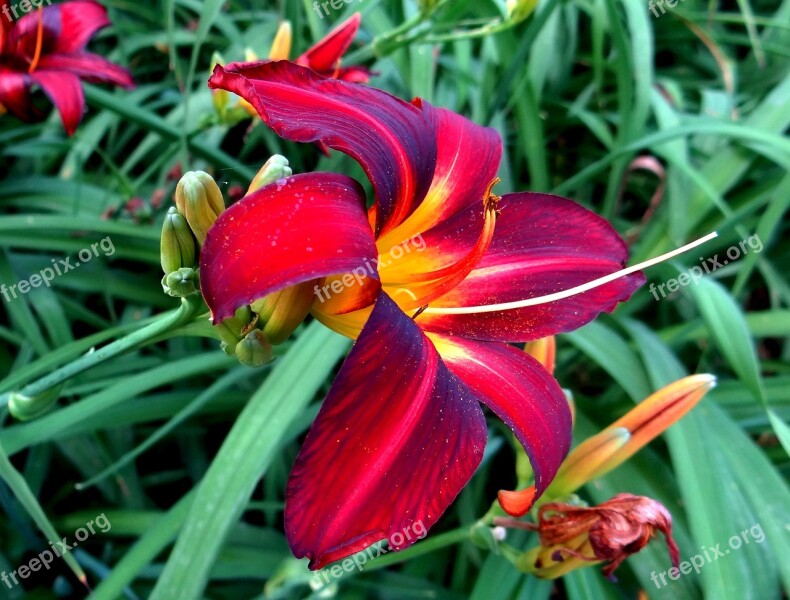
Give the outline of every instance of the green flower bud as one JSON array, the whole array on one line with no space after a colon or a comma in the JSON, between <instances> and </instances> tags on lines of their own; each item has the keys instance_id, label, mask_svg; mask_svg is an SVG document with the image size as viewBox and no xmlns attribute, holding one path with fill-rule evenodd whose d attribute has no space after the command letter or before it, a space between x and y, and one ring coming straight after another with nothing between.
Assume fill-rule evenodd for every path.
<instances>
[{"instance_id":1,"label":"green flower bud","mask_svg":"<svg viewBox=\"0 0 790 600\"><path fill-rule=\"evenodd\" d=\"M199 277L197 269L187 268L181 268L173 272L164 276L162 280L162 284L164 292L173 297L185 297L197 293L199 289Z\"/></svg>"},{"instance_id":2,"label":"green flower bud","mask_svg":"<svg viewBox=\"0 0 790 600\"><path fill-rule=\"evenodd\" d=\"M262 330L254 329L236 345L235 352L237 359L243 364L247 366L258 367L271 362L273 356L272 347Z\"/></svg>"},{"instance_id":3,"label":"green flower bud","mask_svg":"<svg viewBox=\"0 0 790 600\"><path fill-rule=\"evenodd\" d=\"M233 316L224 320L220 323L214 326L221 340L221 349L229 356L235 356L235 347L241 341L242 337L241 331L248 327L253 317L252 311L249 305L245 305L237 310Z\"/></svg>"},{"instance_id":4,"label":"green flower bud","mask_svg":"<svg viewBox=\"0 0 790 600\"><path fill-rule=\"evenodd\" d=\"M38 417L47 412L55 403L59 397L63 385L58 385L32 397L24 395L18 392L13 392L9 394L8 407L9 413L16 419L21 421L30 420Z\"/></svg>"},{"instance_id":5,"label":"green flower bud","mask_svg":"<svg viewBox=\"0 0 790 600\"><path fill-rule=\"evenodd\" d=\"M198 242L202 246L205 240L208 229L213 225L217 218L225 209L224 201L221 191L211 176L203 171L185 173L177 185L175 196L176 204L179 212L184 215Z\"/></svg>"},{"instance_id":6,"label":"green flower bud","mask_svg":"<svg viewBox=\"0 0 790 600\"><path fill-rule=\"evenodd\" d=\"M288 159L280 155L273 155L260 169L251 183L247 191L247 195L267 185L277 181L291 176L293 172L289 165Z\"/></svg>"},{"instance_id":7,"label":"green flower bud","mask_svg":"<svg viewBox=\"0 0 790 600\"><path fill-rule=\"evenodd\" d=\"M178 213L176 207L170 207L164 221L160 243L160 260L163 271L167 275L183 267L194 267L196 263L196 247L193 235L184 216Z\"/></svg>"},{"instance_id":8,"label":"green flower bud","mask_svg":"<svg viewBox=\"0 0 790 600\"><path fill-rule=\"evenodd\" d=\"M277 345L285 341L304 320L309 313L315 297L314 293L315 281L309 281L282 289L254 302L251 308L259 315L261 328L271 343Z\"/></svg>"},{"instance_id":9,"label":"green flower bud","mask_svg":"<svg viewBox=\"0 0 790 600\"><path fill-rule=\"evenodd\" d=\"M518 23L524 20L534 12L537 4L537 0L507 0L506 4L507 16L508 21L515 23Z\"/></svg>"}]
</instances>

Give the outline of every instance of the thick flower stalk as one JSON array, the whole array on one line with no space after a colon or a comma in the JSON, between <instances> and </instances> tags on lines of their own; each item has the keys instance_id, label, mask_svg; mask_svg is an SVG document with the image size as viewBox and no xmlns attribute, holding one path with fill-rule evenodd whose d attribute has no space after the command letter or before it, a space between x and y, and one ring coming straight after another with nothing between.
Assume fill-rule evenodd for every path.
<instances>
[{"instance_id":1,"label":"thick flower stalk","mask_svg":"<svg viewBox=\"0 0 790 600\"><path fill-rule=\"evenodd\" d=\"M606 221L568 199L542 194L518 193L498 197L493 194L503 146L497 133L418 99L409 104L376 89L320 76L310 69L282 62L217 66L209 86L237 93L256 108L262 120L284 138L307 143L320 142L353 156L362 166L374 187L376 201L369 210L360 184L346 176L328 173L296 175L257 190L224 212L209 231L201 252L201 288L216 324L233 315L238 308L289 290L287 303L275 303L282 312L295 311L297 320L309 314L356 341L329 393L297 459L286 492L285 527L294 554L310 557L312 569L349 555L420 521L430 528L476 471L487 439L483 403L510 426L531 459L538 496L549 485L570 445L570 408L557 382L538 361L507 343L537 339L579 327L628 298L645 280L640 272L622 276L561 300L505 310L476 310L476 306L538 298L619 272L627 261L627 247ZM414 542L405 539L396 550ZM464 314L447 314L460 307Z\"/></svg>"},{"instance_id":2,"label":"thick flower stalk","mask_svg":"<svg viewBox=\"0 0 790 600\"><path fill-rule=\"evenodd\" d=\"M41 120L45 115L33 103L32 92L34 87L41 88L58 110L66 133L72 135L82 118L85 104L81 81L107 83L131 89L134 84L130 75L126 70L97 55L85 51L85 47L99 30L110 25L105 8L91 0L74 0L55 5L44 6L14 21L7 15L11 2L0 0L0 8L4 14L0 16L0 106L19 119L29 122Z\"/></svg>"}]
</instances>

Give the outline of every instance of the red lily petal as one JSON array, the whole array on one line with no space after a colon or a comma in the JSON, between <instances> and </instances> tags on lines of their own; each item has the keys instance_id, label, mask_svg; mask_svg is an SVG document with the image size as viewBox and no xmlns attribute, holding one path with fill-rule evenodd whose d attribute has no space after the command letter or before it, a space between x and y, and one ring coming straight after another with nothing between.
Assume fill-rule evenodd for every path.
<instances>
[{"instance_id":1,"label":"red lily petal","mask_svg":"<svg viewBox=\"0 0 790 600\"><path fill-rule=\"evenodd\" d=\"M82 119L85 102L80 80L76 75L62 71L51 71L36 69L29 77L39 85L58 110L65 130L68 135L72 135Z\"/></svg>"},{"instance_id":2,"label":"red lily petal","mask_svg":"<svg viewBox=\"0 0 790 600\"><path fill-rule=\"evenodd\" d=\"M72 54L51 54L43 56L39 61L38 68L48 70L61 70L70 72L75 74L85 81L101 83L108 83L127 88L133 87L134 83L130 74L127 70L97 55L85 52Z\"/></svg>"},{"instance_id":3,"label":"red lily petal","mask_svg":"<svg viewBox=\"0 0 790 600\"><path fill-rule=\"evenodd\" d=\"M506 344L481 342L433 334L428 334L448 368L476 393L483 403L487 406L512 429L528 455L535 475L536 494L530 499L530 504L544 492L556 474L570 447L572 422L569 404L558 383L540 363L526 353Z\"/></svg>"},{"instance_id":4,"label":"red lily petal","mask_svg":"<svg viewBox=\"0 0 790 600\"><path fill-rule=\"evenodd\" d=\"M431 119L437 142L437 161L431 186L423 201L402 225L377 241L380 251L385 252L390 247L429 229L472 206L481 217L471 241L479 234L483 215L483 198L497 174L501 162L502 143L497 130L480 126L449 110L434 107L418 99L414 100ZM474 243L464 251L469 252Z\"/></svg>"},{"instance_id":5,"label":"red lily petal","mask_svg":"<svg viewBox=\"0 0 790 600\"><path fill-rule=\"evenodd\" d=\"M296 60L297 64L311 68L318 72L332 72L336 70L342 57L350 46L360 26L361 20L361 15L358 11L350 18L333 30L325 37L309 49Z\"/></svg>"},{"instance_id":6,"label":"red lily petal","mask_svg":"<svg viewBox=\"0 0 790 600\"><path fill-rule=\"evenodd\" d=\"M419 108L379 90L334 79L325 79L310 70L287 61L231 64L225 67L218 65L209 81L209 87L225 89L242 97L256 109L264 122L283 138L304 143L319 141L356 159L362 166L374 186L377 202L376 231L388 231L409 215L422 199L431 182L436 158L436 141L429 116Z\"/></svg>"},{"instance_id":7,"label":"red lily petal","mask_svg":"<svg viewBox=\"0 0 790 600\"><path fill-rule=\"evenodd\" d=\"M337 70L335 77L340 80L355 83L367 83L372 75L378 75L378 72L374 72L362 66L352 66L348 67L343 67Z\"/></svg>"},{"instance_id":8,"label":"red lily petal","mask_svg":"<svg viewBox=\"0 0 790 600\"><path fill-rule=\"evenodd\" d=\"M381 294L368 322L338 374L296 460L286 491L285 531L296 557L309 556L311 570L342 558L385 538L396 551L410 546L435 523L471 477L480 462L486 441L486 422L476 396L445 367L430 341L386 294Z\"/></svg>"},{"instance_id":9,"label":"red lily petal","mask_svg":"<svg viewBox=\"0 0 790 600\"><path fill-rule=\"evenodd\" d=\"M32 122L41 118L41 114L33 104L30 92L31 81L29 75L11 71L0 66L0 105L4 106L10 114L26 122Z\"/></svg>"},{"instance_id":10,"label":"red lily petal","mask_svg":"<svg viewBox=\"0 0 790 600\"><path fill-rule=\"evenodd\" d=\"M60 18L60 29L61 33L57 38L55 49L56 52L70 53L82 50L99 30L111 24L105 8L96 2L85 0L74 0L48 8L58 10ZM49 9L45 8L45 12Z\"/></svg>"},{"instance_id":11,"label":"red lily petal","mask_svg":"<svg viewBox=\"0 0 790 600\"><path fill-rule=\"evenodd\" d=\"M488 252L474 271L457 287L431 304L431 307L478 306L537 297L574 287L621 269L627 260L627 248L613 228L602 218L567 199L544 194L521 193L504 196L499 204L501 214L496 223L496 231ZM464 315L420 314L417 322L426 330L493 341L524 342L575 329L594 319L601 312L610 312L645 282L640 272L564 300L514 310ZM478 227L463 225L481 217L471 209L453 221L459 243L455 254L461 256ZM448 229L444 238L445 254L452 256L452 238ZM425 236L427 245L433 243Z\"/></svg>"},{"instance_id":12,"label":"red lily petal","mask_svg":"<svg viewBox=\"0 0 790 600\"><path fill-rule=\"evenodd\" d=\"M376 253L373 237L366 215L364 193L359 184L349 177L326 173L311 173L292 177L259 189L222 213L210 230L201 252L201 289L215 324L230 316L240 307L285 287L306 281L339 273L347 273L375 259Z\"/></svg>"}]
</instances>

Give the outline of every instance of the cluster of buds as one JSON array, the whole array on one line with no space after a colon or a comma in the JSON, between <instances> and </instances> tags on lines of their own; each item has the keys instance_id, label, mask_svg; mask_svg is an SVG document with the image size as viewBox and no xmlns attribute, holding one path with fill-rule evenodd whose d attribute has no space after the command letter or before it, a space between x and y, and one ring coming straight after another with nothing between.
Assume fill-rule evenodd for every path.
<instances>
[{"instance_id":1,"label":"cluster of buds","mask_svg":"<svg viewBox=\"0 0 790 600\"><path fill-rule=\"evenodd\" d=\"M512 517L496 517L493 522L496 528L516 528L537 531L541 544L523 553L509 547L505 554L519 570L544 578L557 578L574 569L596 563L606 562L603 572L608 578L626 557L641 550L658 531L664 534L672 563L677 566L679 552L672 535L672 519L668 509L651 498L622 493L597 506L587 507L574 493L584 485L616 468L685 415L716 385L713 375L699 374L678 380L657 391L607 428L579 444L566 458L550 486L535 504L536 489L532 485L518 491L499 491L499 506ZM554 371L555 343L553 337L527 344L525 350L549 370ZM524 456L517 458L517 472L520 484L528 478L531 471ZM531 508L537 512L535 523L514 518L524 516Z\"/></svg>"},{"instance_id":2,"label":"cluster of buds","mask_svg":"<svg viewBox=\"0 0 790 600\"><path fill-rule=\"evenodd\" d=\"M176 297L185 297L199 292L198 266L198 249L205 240L207 232L225 208L221 191L211 176L206 173L198 171L185 173L178 183L175 196L176 206L169 209L165 217L160 242L160 260L164 275L162 279L163 290L169 295Z\"/></svg>"},{"instance_id":3,"label":"cluster of buds","mask_svg":"<svg viewBox=\"0 0 790 600\"><path fill-rule=\"evenodd\" d=\"M226 208L221 190L210 175L199 170L183 174L177 185L175 195L175 206L169 209L164 220L160 244L160 260L164 275L162 279L163 290L169 295L182 298L200 292L198 267L200 249L204 244L210 229ZM230 356L234 356L243 364L256 367L270 362L273 356L272 345L284 341L301 321L310 309L304 298L312 299L312 288L307 295L297 286L257 301L253 306L244 306L232 317L215 326L215 332L220 336L222 350ZM247 195L265 186L291 176L292 171L286 158L275 154L263 165L250 184ZM302 318L297 320L292 306L297 306Z\"/></svg>"}]
</instances>

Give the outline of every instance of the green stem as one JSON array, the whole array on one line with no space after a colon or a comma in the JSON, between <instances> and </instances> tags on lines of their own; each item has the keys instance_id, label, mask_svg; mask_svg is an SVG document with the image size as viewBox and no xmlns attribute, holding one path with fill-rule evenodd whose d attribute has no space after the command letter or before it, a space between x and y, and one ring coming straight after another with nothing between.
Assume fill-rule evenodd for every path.
<instances>
[{"instance_id":1,"label":"green stem","mask_svg":"<svg viewBox=\"0 0 790 600\"><path fill-rule=\"evenodd\" d=\"M19 393L23 396L34 398L54 388L68 380L95 366L119 355L136 349L147 344L152 340L170 331L181 327L194 319L202 305L202 300L198 294L183 299L180 307L176 310L163 316L152 323L98 350L87 353L78 359L54 371L48 375L24 387ZM11 394L7 393L0 396L0 408L7 406Z\"/></svg>"},{"instance_id":2,"label":"green stem","mask_svg":"<svg viewBox=\"0 0 790 600\"><path fill-rule=\"evenodd\" d=\"M470 539L470 528L466 527L462 527L445 533L428 538L402 551L389 553L365 565L362 570L366 571L380 569L391 565L396 564L433 552L442 548L454 545Z\"/></svg>"},{"instance_id":3,"label":"green stem","mask_svg":"<svg viewBox=\"0 0 790 600\"><path fill-rule=\"evenodd\" d=\"M479 28L452 33L424 37L420 42L424 44L432 44L484 37L498 33L512 28L516 23L512 21L503 21L501 22L494 22Z\"/></svg>"}]
</instances>

